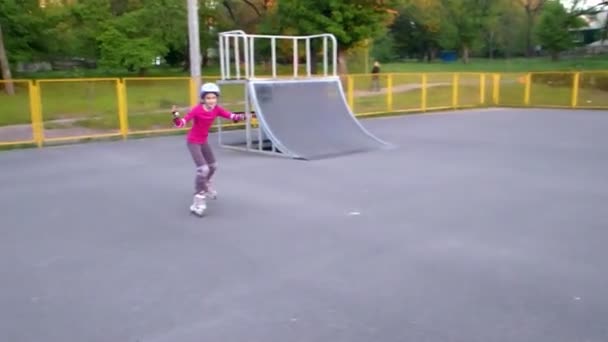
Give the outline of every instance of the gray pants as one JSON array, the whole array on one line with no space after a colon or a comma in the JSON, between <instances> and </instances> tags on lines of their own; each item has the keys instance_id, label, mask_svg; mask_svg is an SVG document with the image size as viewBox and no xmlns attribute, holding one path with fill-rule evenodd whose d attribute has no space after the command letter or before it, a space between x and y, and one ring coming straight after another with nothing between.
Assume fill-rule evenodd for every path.
<instances>
[{"instance_id":1,"label":"gray pants","mask_svg":"<svg viewBox=\"0 0 608 342\"><path fill-rule=\"evenodd\" d=\"M189 151L196 166L195 189L196 193L204 192L208 191L207 183L208 183L214 174L217 168L217 164L212 150L208 143L200 144L195 144L188 142L187 145Z\"/></svg>"}]
</instances>

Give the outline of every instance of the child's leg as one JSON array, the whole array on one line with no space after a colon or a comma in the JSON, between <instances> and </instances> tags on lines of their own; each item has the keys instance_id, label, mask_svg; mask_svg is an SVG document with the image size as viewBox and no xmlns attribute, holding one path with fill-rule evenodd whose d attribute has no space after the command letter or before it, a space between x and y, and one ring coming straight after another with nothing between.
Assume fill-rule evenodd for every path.
<instances>
[{"instance_id":1,"label":"child's leg","mask_svg":"<svg viewBox=\"0 0 608 342\"><path fill-rule=\"evenodd\" d=\"M217 168L217 163L215 159L214 155L210 146L207 142L206 144L201 145L200 150L206 162L209 167L209 171L206 178L207 196L212 199L217 199L217 192L211 185L211 179L215 172Z\"/></svg>"},{"instance_id":2,"label":"child's leg","mask_svg":"<svg viewBox=\"0 0 608 342\"><path fill-rule=\"evenodd\" d=\"M201 145L189 143L187 145L189 151L196 166L195 187L196 193L207 192L207 178L209 171L209 167L206 163L202 152Z\"/></svg>"},{"instance_id":3,"label":"child's leg","mask_svg":"<svg viewBox=\"0 0 608 342\"><path fill-rule=\"evenodd\" d=\"M217 169L217 162L215 158L214 154L209 144L207 143L201 145L200 149L203 157L209 167L209 172L207 176L207 181L210 181L212 177Z\"/></svg>"}]
</instances>

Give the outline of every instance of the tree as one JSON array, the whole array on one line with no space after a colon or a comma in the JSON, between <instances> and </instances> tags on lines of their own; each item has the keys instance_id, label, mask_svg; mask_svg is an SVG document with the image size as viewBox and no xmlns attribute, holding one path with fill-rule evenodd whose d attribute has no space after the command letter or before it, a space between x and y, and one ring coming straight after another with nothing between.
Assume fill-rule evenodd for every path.
<instances>
[{"instance_id":1,"label":"tree","mask_svg":"<svg viewBox=\"0 0 608 342\"><path fill-rule=\"evenodd\" d=\"M225 10L227 18L229 18L232 23L233 28L239 27L238 28L247 32L251 31L255 31L260 23L264 18L268 10L271 9L275 2L271 0L221 0L221 8Z\"/></svg>"},{"instance_id":2,"label":"tree","mask_svg":"<svg viewBox=\"0 0 608 342\"><path fill-rule=\"evenodd\" d=\"M138 71L142 76L156 57L163 56L169 53L171 47L183 45L186 39L185 5L183 1L165 0L144 0L133 6L133 9L105 23L103 31L97 39L100 49L100 64L110 68L125 68L131 71Z\"/></svg>"},{"instance_id":3,"label":"tree","mask_svg":"<svg viewBox=\"0 0 608 342\"><path fill-rule=\"evenodd\" d=\"M470 52L480 36L479 33L482 26L480 7L478 0L442 0L444 15L441 26L442 34L442 46L446 48L457 48L461 50L463 63L468 63Z\"/></svg>"},{"instance_id":4,"label":"tree","mask_svg":"<svg viewBox=\"0 0 608 342\"><path fill-rule=\"evenodd\" d=\"M535 20L541 12L547 0L514 0L518 3L524 8L526 15L527 20L526 23L526 56L530 57L533 53L532 45L533 45L532 39L533 37Z\"/></svg>"},{"instance_id":5,"label":"tree","mask_svg":"<svg viewBox=\"0 0 608 342\"><path fill-rule=\"evenodd\" d=\"M557 0L550 0L545 4L545 8L541 16L536 32L538 38L544 49L548 50L551 54L552 60L559 60L559 53L568 49L574 45L569 29L579 27L582 25L579 19L575 16L569 14L561 3Z\"/></svg>"},{"instance_id":6,"label":"tree","mask_svg":"<svg viewBox=\"0 0 608 342\"><path fill-rule=\"evenodd\" d=\"M12 77L6 51L4 44L4 40L3 37L1 23L0 26L0 68L2 72L2 79L6 81L5 86L5 90L8 95L14 95L14 87L11 81Z\"/></svg>"},{"instance_id":7,"label":"tree","mask_svg":"<svg viewBox=\"0 0 608 342\"><path fill-rule=\"evenodd\" d=\"M608 0L606 0L598 3L590 7L579 10L582 14L597 14L604 11L608 10ZM608 38L608 20L606 20L604 24L604 26L602 34L602 40L604 40ZM574 0L574 2L572 6L573 10L578 5L581 0Z\"/></svg>"},{"instance_id":8,"label":"tree","mask_svg":"<svg viewBox=\"0 0 608 342\"><path fill-rule=\"evenodd\" d=\"M441 29L442 13L441 1L437 0L430 1L426 0L408 0L399 7L398 16L390 26L390 31L395 43L395 48L398 54L403 57L410 55L417 55L422 61L426 58L429 62L434 59L436 51L439 47L439 41Z\"/></svg>"},{"instance_id":9,"label":"tree","mask_svg":"<svg viewBox=\"0 0 608 342\"><path fill-rule=\"evenodd\" d=\"M40 12L37 8L37 2L30 0L2 0L0 3L0 67L2 79L9 82L4 83L5 91L10 95L14 95L14 86L12 80L10 65L16 62L33 58L37 50L42 47L44 41L41 37L40 30L41 25Z\"/></svg>"},{"instance_id":10,"label":"tree","mask_svg":"<svg viewBox=\"0 0 608 342\"><path fill-rule=\"evenodd\" d=\"M395 42L393 34L385 34L374 40L371 51L374 58L380 62L388 62L395 59Z\"/></svg>"},{"instance_id":11,"label":"tree","mask_svg":"<svg viewBox=\"0 0 608 342\"><path fill-rule=\"evenodd\" d=\"M498 19L496 30L496 37L495 41L497 46L497 52L502 55L509 58L515 55L526 55L527 51L527 40L526 42L527 30L526 25L527 17L524 11L521 7L511 6L506 5L501 11L501 15Z\"/></svg>"},{"instance_id":12,"label":"tree","mask_svg":"<svg viewBox=\"0 0 608 342\"><path fill-rule=\"evenodd\" d=\"M479 0L479 12L481 17L479 26L481 34L480 37L482 39L485 51L484 54L491 59L494 58L494 55L498 47L498 38L500 34L500 19L507 14L507 10L510 5L511 4L504 0Z\"/></svg>"},{"instance_id":13,"label":"tree","mask_svg":"<svg viewBox=\"0 0 608 342\"><path fill-rule=\"evenodd\" d=\"M391 9L396 2L392 0L310 0L306 1L296 0L280 0L271 14L270 23L265 26L266 30L277 32L287 32L297 35L305 35L323 33L332 33L337 37L339 48L339 70L341 74L346 74L348 69L346 59L347 51L368 39L376 37L386 26L392 18Z\"/></svg>"},{"instance_id":14,"label":"tree","mask_svg":"<svg viewBox=\"0 0 608 342\"><path fill-rule=\"evenodd\" d=\"M86 0L67 6L47 6L44 11L46 24L45 33L47 43L47 57L76 57L94 59L99 58L99 51L98 38L104 31L108 24L116 16L112 13L123 13L129 9L123 6L122 3L115 0L109 2L106 0Z\"/></svg>"},{"instance_id":15,"label":"tree","mask_svg":"<svg viewBox=\"0 0 608 342\"><path fill-rule=\"evenodd\" d=\"M46 51L47 43L42 29L44 24L44 15L40 10L37 0L2 0L0 3L0 23L3 27L4 39L4 43L10 63L28 60L32 60L38 57Z\"/></svg>"}]
</instances>

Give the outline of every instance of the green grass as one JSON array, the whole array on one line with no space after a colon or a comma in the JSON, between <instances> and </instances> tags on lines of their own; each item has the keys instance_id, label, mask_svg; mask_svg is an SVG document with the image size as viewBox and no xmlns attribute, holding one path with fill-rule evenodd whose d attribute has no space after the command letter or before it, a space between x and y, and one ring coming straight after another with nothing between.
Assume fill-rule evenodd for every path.
<instances>
[{"instance_id":1,"label":"green grass","mask_svg":"<svg viewBox=\"0 0 608 342\"><path fill-rule=\"evenodd\" d=\"M0 127L3 126L17 124L27 124L31 122L28 83L26 82L14 82L14 85L16 96L8 96L3 92L0 91ZM0 88L4 87L0 82Z\"/></svg>"},{"instance_id":2,"label":"green grass","mask_svg":"<svg viewBox=\"0 0 608 342\"><path fill-rule=\"evenodd\" d=\"M554 62L547 58L536 58L496 59L492 60L486 59L472 59L470 63L466 64L459 62L448 63L440 62L434 62L430 63L420 62L390 63L382 65L382 72L502 72L500 73L511 72L558 71L604 70L608 70L608 59L603 56L595 57L566 59Z\"/></svg>"},{"instance_id":3,"label":"green grass","mask_svg":"<svg viewBox=\"0 0 608 342\"><path fill-rule=\"evenodd\" d=\"M382 65L382 72L386 73L411 72L415 73L420 72L521 72L544 71L608 70L608 59L603 56L593 56L591 57L568 58L555 62L546 57L533 58L489 59L474 58L467 64L460 62L449 62L435 61L431 63L415 61L410 61L395 63L386 63ZM78 69L66 71L57 71L26 73L13 72L14 78L23 79L89 78L102 78L113 77L117 78L130 77L188 77L190 72L181 68L163 67L149 68L143 76L136 72L129 72L122 70L90 69ZM201 70L202 76L216 77L220 75L220 65L212 65ZM291 75L293 70L291 65L277 65L277 72L281 75ZM271 68L267 66L257 65L255 69L257 75L271 75ZM300 75L305 73L305 65L300 63L299 70ZM351 73L366 72L353 67ZM318 71L322 72L322 64L318 64Z\"/></svg>"}]
</instances>

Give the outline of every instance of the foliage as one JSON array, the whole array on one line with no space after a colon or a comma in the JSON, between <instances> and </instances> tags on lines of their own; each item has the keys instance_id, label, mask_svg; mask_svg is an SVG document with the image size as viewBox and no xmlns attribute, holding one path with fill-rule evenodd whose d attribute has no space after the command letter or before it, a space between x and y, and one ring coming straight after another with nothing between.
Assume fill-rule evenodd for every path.
<instances>
[{"instance_id":1,"label":"foliage","mask_svg":"<svg viewBox=\"0 0 608 342\"><path fill-rule=\"evenodd\" d=\"M481 24L483 17L480 9L481 7L479 2L485 2L485 0L442 0L442 4L445 14L445 20L442 21L442 47L449 49L461 49L463 56L463 61L468 63L469 52L478 41Z\"/></svg>"},{"instance_id":2,"label":"foliage","mask_svg":"<svg viewBox=\"0 0 608 342\"><path fill-rule=\"evenodd\" d=\"M361 44L367 39L377 37L385 28L387 24L391 19L391 14L390 10L395 3L394 1L371 0L309 0L305 1L295 0L280 0L275 9L271 12L264 28L269 31L298 35L308 35L322 33L331 33L337 37L340 54L341 74L346 72L345 52Z\"/></svg>"},{"instance_id":3,"label":"foliage","mask_svg":"<svg viewBox=\"0 0 608 342\"><path fill-rule=\"evenodd\" d=\"M540 21L536 31L537 36L544 49L547 49L551 54L553 59L557 60L560 52L564 51L574 46L573 39L569 29L582 26L583 24L579 19L569 14L561 3L557 0L551 0L546 3L544 10L540 18Z\"/></svg>"},{"instance_id":4,"label":"foliage","mask_svg":"<svg viewBox=\"0 0 608 342\"><path fill-rule=\"evenodd\" d=\"M37 0L2 0L0 3L0 23L3 29L4 42L8 55L9 63L13 63L19 61L36 60L42 56L47 47L46 41L42 31L45 16L44 12L39 9Z\"/></svg>"},{"instance_id":5,"label":"foliage","mask_svg":"<svg viewBox=\"0 0 608 342\"><path fill-rule=\"evenodd\" d=\"M346 72L346 57L361 50L363 45L370 43L373 57L385 62L401 58L415 58L432 62L442 50L457 50L465 63L471 57L516 57L529 53L530 47L539 43L556 58L560 52L571 47L571 37L566 30L581 24L574 19L582 13L596 13L606 8L608 2L587 8L582 0L572 0L572 8L566 9L556 0L273 0L200 0L199 16L200 38L204 66L210 59L209 51L217 47L217 31L240 29L253 33L294 34L334 33L339 40L341 72ZM118 69L143 73L153 66L153 61L159 57L168 65L188 69L189 63L186 0L77 0L47 1L48 5L41 9L38 0L1 0L0 5L0 20L9 63L14 69L20 62L29 62L83 59L96 62L107 71ZM256 40L256 60L260 61L269 56L269 44ZM279 45L280 53L290 57L292 47L287 41ZM319 41L312 45L313 58L318 58Z\"/></svg>"},{"instance_id":6,"label":"foliage","mask_svg":"<svg viewBox=\"0 0 608 342\"><path fill-rule=\"evenodd\" d=\"M385 62L393 61L399 57L395 53L395 47L396 43L394 37L388 34L385 34L376 39L373 44L371 53L374 59L384 63Z\"/></svg>"},{"instance_id":7,"label":"foliage","mask_svg":"<svg viewBox=\"0 0 608 342\"><path fill-rule=\"evenodd\" d=\"M424 0L409 0L402 5L399 9L399 15L390 27L390 31L395 41L395 47L399 56L403 57L417 55L421 60L425 57L430 61L434 53L439 47L439 42L441 30L442 10L441 3L437 0L428 1Z\"/></svg>"},{"instance_id":8,"label":"foliage","mask_svg":"<svg viewBox=\"0 0 608 342\"><path fill-rule=\"evenodd\" d=\"M375 37L382 31L390 17L388 2L373 0L311 0L307 1L293 0L282 0L278 2L277 11L273 13L276 17L279 31L289 30L301 34L332 33L337 37L341 49L347 50L366 39Z\"/></svg>"}]
</instances>

